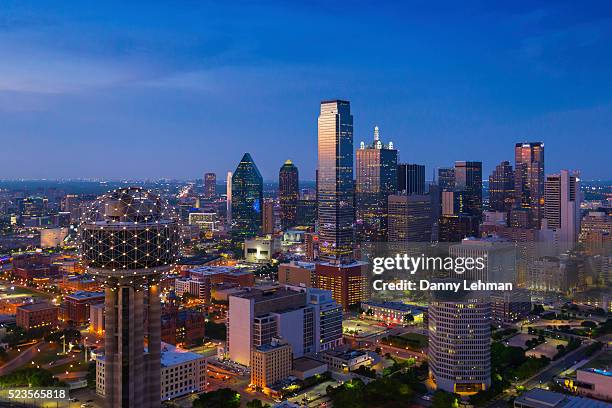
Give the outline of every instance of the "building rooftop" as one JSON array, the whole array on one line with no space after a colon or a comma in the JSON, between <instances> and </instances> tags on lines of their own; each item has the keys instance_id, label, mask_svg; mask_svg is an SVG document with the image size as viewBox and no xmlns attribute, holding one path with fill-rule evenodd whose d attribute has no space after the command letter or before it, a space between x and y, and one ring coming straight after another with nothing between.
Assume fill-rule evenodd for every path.
<instances>
[{"instance_id":1,"label":"building rooftop","mask_svg":"<svg viewBox=\"0 0 612 408\"><path fill-rule=\"evenodd\" d=\"M245 291L234 296L246 299L253 299L256 301L266 301L291 296L304 296L303 292L300 292L284 288L274 287L268 289L250 288L245 288Z\"/></svg>"},{"instance_id":2,"label":"building rooftop","mask_svg":"<svg viewBox=\"0 0 612 408\"><path fill-rule=\"evenodd\" d=\"M49 309L58 307L51 304L43 302L38 302L40 303L27 304L19 306L18 305L18 309L29 311L36 311Z\"/></svg>"},{"instance_id":3,"label":"building rooftop","mask_svg":"<svg viewBox=\"0 0 612 408\"><path fill-rule=\"evenodd\" d=\"M593 399L580 397L570 396L538 388L534 388L524 393L515 400L515 403L521 403L534 408L611 408L612 405L605 402L599 401Z\"/></svg>"},{"instance_id":4,"label":"building rooftop","mask_svg":"<svg viewBox=\"0 0 612 408\"><path fill-rule=\"evenodd\" d=\"M204 276L212 276L221 274L242 275L250 274L251 272L250 270L243 268L239 268L232 266L202 266L197 268L189 269L190 273L199 275Z\"/></svg>"},{"instance_id":5,"label":"building rooftop","mask_svg":"<svg viewBox=\"0 0 612 408\"><path fill-rule=\"evenodd\" d=\"M95 298L104 297L104 292L79 291L77 291L65 297L70 298L77 300L85 300Z\"/></svg>"},{"instance_id":6,"label":"building rooftop","mask_svg":"<svg viewBox=\"0 0 612 408\"><path fill-rule=\"evenodd\" d=\"M373 301L367 301L362 304L371 306L385 308L405 312L409 312L413 314L418 313L423 313L424 308L419 306L407 304L399 302L385 301L381 302Z\"/></svg>"},{"instance_id":7,"label":"building rooftop","mask_svg":"<svg viewBox=\"0 0 612 408\"><path fill-rule=\"evenodd\" d=\"M320 367L327 364L320 361L310 358L306 357L301 357L293 360L293 369L296 371L307 371L315 368Z\"/></svg>"}]
</instances>

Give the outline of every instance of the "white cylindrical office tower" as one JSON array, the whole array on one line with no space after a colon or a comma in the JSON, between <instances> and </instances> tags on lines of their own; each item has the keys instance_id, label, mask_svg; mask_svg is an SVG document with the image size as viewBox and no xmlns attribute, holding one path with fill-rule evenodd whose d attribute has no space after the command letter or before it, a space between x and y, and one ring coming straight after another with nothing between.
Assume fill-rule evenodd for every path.
<instances>
[{"instance_id":1,"label":"white cylindrical office tower","mask_svg":"<svg viewBox=\"0 0 612 408\"><path fill-rule=\"evenodd\" d=\"M490 302L483 294L475 292L459 293L435 292L429 307L429 367L431 377L438 389L463 395L470 395L489 388L491 383L490 342L491 336L491 307Z\"/></svg>"}]
</instances>

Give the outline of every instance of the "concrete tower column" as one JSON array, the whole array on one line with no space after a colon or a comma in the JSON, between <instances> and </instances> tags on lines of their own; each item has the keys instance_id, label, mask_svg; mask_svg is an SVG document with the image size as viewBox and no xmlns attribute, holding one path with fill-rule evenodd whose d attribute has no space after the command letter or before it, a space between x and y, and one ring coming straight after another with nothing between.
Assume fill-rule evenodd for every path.
<instances>
[{"instance_id":1,"label":"concrete tower column","mask_svg":"<svg viewBox=\"0 0 612 408\"><path fill-rule=\"evenodd\" d=\"M147 385L147 395L149 398L149 405L151 408L156 407L160 407L161 393L161 307L160 300L159 285L154 282L150 282L148 289L148 345L147 374L148 378Z\"/></svg>"}]
</instances>

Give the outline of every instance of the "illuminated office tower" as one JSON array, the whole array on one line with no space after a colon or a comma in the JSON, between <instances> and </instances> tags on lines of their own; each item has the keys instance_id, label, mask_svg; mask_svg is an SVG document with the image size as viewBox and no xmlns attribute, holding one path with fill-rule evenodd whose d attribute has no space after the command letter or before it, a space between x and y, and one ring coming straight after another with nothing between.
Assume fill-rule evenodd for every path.
<instances>
[{"instance_id":1,"label":"illuminated office tower","mask_svg":"<svg viewBox=\"0 0 612 408\"><path fill-rule=\"evenodd\" d=\"M280 210L281 226L283 230L293 227L297 224L297 208L299 196L299 173L297 167L288 159L279 170L279 192Z\"/></svg>"},{"instance_id":2,"label":"illuminated office tower","mask_svg":"<svg viewBox=\"0 0 612 408\"><path fill-rule=\"evenodd\" d=\"M397 165L397 191L403 194L408 194L406 195L415 194L420 195L424 194L425 188L425 166L423 165L402 163Z\"/></svg>"},{"instance_id":3,"label":"illuminated office tower","mask_svg":"<svg viewBox=\"0 0 612 408\"><path fill-rule=\"evenodd\" d=\"M232 232L234 236L241 237L249 237L257 235L260 231L262 226L263 186L263 179L250 154L245 153L232 177L231 189L232 215Z\"/></svg>"},{"instance_id":4,"label":"illuminated office tower","mask_svg":"<svg viewBox=\"0 0 612 408\"><path fill-rule=\"evenodd\" d=\"M105 288L105 338L104 342L105 360L104 374L105 388L105 406L109 408L120 407L159 407L161 398L161 312L159 282L162 274L169 271L178 254L179 238L179 227L176 216L169 206L156 195L139 187L131 187L118 189L98 198L80 224L81 254L88 271L103 283ZM147 340L147 348L145 352L145 336Z\"/></svg>"},{"instance_id":5,"label":"illuminated office tower","mask_svg":"<svg viewBox=\"0 0 612 408\"><path fill-rule=\"evenodd\" d=\"M494 211L504 212L508 213L511 209L513 205L515 193L514 192L514 174L512 167L508 161L502 161L489 176L489 210Z\"/></svg>"},{"instance_id":6,"label":"illuminated office tower","mask_svg":"<svg viewBox=\"0 0 612 408\"><path fill-rule=\"evenodd\" d=\"M320 257L331 262L342 263L352 258L354 238L353 181L353 118L350 112L350 102L341 100L321 101L318 123L318 164L317 187L318 209L318 226Z\"/></svg>"},{"instance_id":7,"label":"illuminated office tower","mask_svg":"<svg viewBox=\"0 0 612 408\"><path fill-rule=\"evenodd\" d=\"M580 230L580 204L581 200L580 183L578 175L574 174L570 174L568 170L563 170L558 174L549 175L546 177L544 197L544 217L547 221L547 227L551 229L556 229L560 230L560 241L568 246L567 250L577 241Z\"/></svg>"},{"instance_id":8,"label":"illuminated office tower","mask_svg":"<svg viewBox=\"0 0 612 408\"><path fill-rule=\"evenodd\" d=\"M228 227L231 227L232 223L232 172L227 172L226 181L226 222Z\"/></svg>"},{"instance_id":9,"label":"illuminated office tower","mask_svg":"<svg viewBox=\"0 0 612 408\"><path fill-rule=\"evenodd\" d=\"M464 205L465 211L462 213L480 217L482 214L482 163L474 161L457 161L455 164L455 190L464 192Z\"/></svg>"},{"instance_id":10,"label":"illuminated office tower","mask_svg":"<svg viewBox=\"0 0 612 408\"><path fill-rule=\"evenodd\" d=\"M274 201L271 199L264 199L263 205L262 224L262 234L273 234L275 228L274 205Z\"/></svg>"},{"instance_id":11,"label":"illuminated office tower","mask_svg":"<svg viewBox=\"0 0 612 408\"><path fill-rule=\"evenodd\" d=\"M389 195L388 200L388 242L430 242L431 240L433 222L432 215L432 197L429 195Z\"/></svg>"},{"instance_id":12,"label":"illuminated office tower","mask_svg":"<svg viewBox=\"0 0 612 408\"><path fill-rule=\"evenodd\" d=\"M437 389L462 395L470 395L489 388L491 384L491 352L490 348L491 334L491 305L488 300L474 292L462 293L435 291L429 307L429 349L428 354L430 375Z\"/></svg>"},{"instance_id":13,"label":"illuminated office tower","mask_svg":"<svg viewBox=\"0 0 612 408\"><path fill-rule=\"evenodd\" d=\"M204 194L206 198L210 198L215 197L216 193L216 174L214 173L205 173L204 178Z\"/></svg>"},{"instance_id":14,"label":"illuminated office tower","mask_svg":"<svg viewBox=\"0 0 612 408\"><path fill-rule=\"evenodd\" d=\"M358 236L360 241L385 241L387 237L387 197L395 192L397 188L397 151L393 147L392 141L388 145L381 142L378 129L377 125L374 130L374 140L369 146L362 142L356 153L356 214L358 229Z\"/></svg>"},{"instance_id":15,"label":"illuminated office tower","mask_svg":"<svg viewBox=\"0 0 612 408\"><path fill-rule=\"evenodd\" d=\"M441 191L452 191L455 187L455 168L438 168L438 184Z\"/></svg>"},{"instance_id":16,"label":"illuminated office tower","mask_svg":"<svg viewBox=\"0 0 612 408\"><path fill-rule=\"evenodd\" d=\"M515 182L515 206L529 209L530 215L534 227L539 228L543 216L544 182L544 143L540 142L533 142L531 143L516 143L515 148L515 168L514 172Z\"/></svg>"}]
</instances>

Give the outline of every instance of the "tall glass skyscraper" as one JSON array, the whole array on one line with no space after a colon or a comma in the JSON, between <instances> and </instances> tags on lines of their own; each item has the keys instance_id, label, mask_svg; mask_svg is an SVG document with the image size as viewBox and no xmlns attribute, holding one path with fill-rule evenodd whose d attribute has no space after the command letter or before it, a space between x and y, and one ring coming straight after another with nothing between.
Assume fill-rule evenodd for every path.
<instances>
[{"instance_id":1,"label":"tall glass skyscraper","mask_svg":"<svg viewBox=\"0 0 612 408\"><path fill-rule=\"evenodd\" d=\"M397 165L397 191L403 194L409 195L413 194L422 195L425 191L425 165L402 163Z\"/></svg>"},{"instance_id":2,"label":"tall glass skyscraper","mask_svg":"<svg viewBox=\"0 0 612 408\"><path fill-rule=\"evenodd\" d=\"M502 161L495 169L489 177L489 209L493 211L508 212L511 210L514 199L514 173L511 164L507 161Z\"/></svg>"},{"instance_id":3,"label":"tall glass skyscraper","mask_svg":"<svg viewBox=\"0 0 612 408\"><path fill-rule=\"evenodd\" d=\"M280 215L282 228L286 229L297 225L297 207L299 196L299 173L297 167L288 159L279 170L279 197L281 214Z\"/></svg>"},{"instance_id":4,"label":"tall glass skyscraper","mask_svg":"<svg viewBox=\"0 0 612 408\"><path fill-rule=\"evenodd\" d=\"M392 143L386 145L380 140L378 127L374 128L374 142L367 146L362 142L356 153L356 211L358 238L362 242L383 241L387 240L387 223L388 213L387 198L397 190L397 152Z\"/></svg>"},{"instance_id":5,"label":"tall glass skyscraper","mask_svg":"<svg viewBox=\"0 0 612 408\"><path fill-rule=\"evenodd\" d=\"M319 244L320 257L325 260L341 263L352 258L354 237L353 182L353 118L350 112L350 102L340 100L330 100L321 102L318 123L318 173L317 180Z\"/></svg>"},{"instance_id":6,"label":"tall glass skyscraper","mask_svg":"<svg viewBox=\"0 0 612 408\"><path fill-rule=\"evenodd\" d=\"M457 161L455 164L455 191L464 192L463 196L467 202L463 205L465 215L466 214L480 217L482 214L482 162L470 161Z\"/></svg>"},{"instance_id":7,"label":"tall glass skyscraper","mask_svg":"<svg viewBox=\"0 0 612 408\"><path fill-rule=\"evenodd\" d=\"M515 187L516 205L530 210L533 225L538 228L543 217L544 193L544 143L540 142L533 142L529 143L516 143L515 148Z\"/></svg>"},{"instance_id":8,"label":"tall glass skyscraper","mask_svg":"<svg viewBox=\"0 0 612 408\"><path fill-rule=\"evenodd\" d=\"M231 192L232 198L232 234L237 237L248 237L257 235L262 226L263 188L263 179L250 154L246 152L232 176L232 188Z\"/></svg>"}]
</instances>

